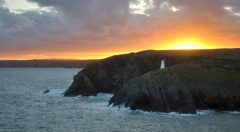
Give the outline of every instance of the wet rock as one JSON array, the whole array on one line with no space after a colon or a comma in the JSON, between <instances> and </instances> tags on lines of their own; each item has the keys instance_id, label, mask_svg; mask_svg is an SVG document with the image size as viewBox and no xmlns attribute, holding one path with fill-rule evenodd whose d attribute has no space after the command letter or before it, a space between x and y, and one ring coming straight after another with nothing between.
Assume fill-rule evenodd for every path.
<instances>
[{"instance_id":1,"label":"wet rock","mask_svg":"<svg viewBox=\"0 0 240 132\"><path fill-rule=\"evenodd\" d=\"M50 92L50 90L45 90L43 93L45 94Z\"/></svg>"}]
</instances>

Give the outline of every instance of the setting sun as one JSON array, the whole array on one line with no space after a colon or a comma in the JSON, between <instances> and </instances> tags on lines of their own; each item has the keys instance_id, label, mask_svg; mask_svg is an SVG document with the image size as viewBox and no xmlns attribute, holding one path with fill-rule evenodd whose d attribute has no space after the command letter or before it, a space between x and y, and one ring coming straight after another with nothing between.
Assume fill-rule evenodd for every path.
<instances>
[{"instance_id":1,"label":"setting sun","mask_svg":"<svg viewBox=\"0 0 240 132\"><path fill-rule=\"evenodd\" d=\"M199 49L210 49L214 48L206 44L206 42L201 41L197 39L185 39L183 40L178 40L170 42L166 45L167 46L163 48L167 49L180 50L184 50Z\"/></svg>"},{"instance_id":2,"label":"setting sun","mask_svg":"<svg viewBox=\"0 0 240 132\"><path fill-rule=\"evenodd\" d=\"M190 41L182 41L174 43L168 48L175 49L184 49L188 50L193 49L202 49L206 48L206 47L196 42Z\"/></svg>"}]
</instances>

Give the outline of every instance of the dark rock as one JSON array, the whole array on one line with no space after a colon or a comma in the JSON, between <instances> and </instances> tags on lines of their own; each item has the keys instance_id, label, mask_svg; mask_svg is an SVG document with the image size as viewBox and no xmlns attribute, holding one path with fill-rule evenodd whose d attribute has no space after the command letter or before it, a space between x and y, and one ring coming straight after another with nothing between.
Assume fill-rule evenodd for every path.
<instances>
[{"instance_id":1,"label":"dark rock","mask_svg":"<svg viewBox=\"0 0 240 132\"><path fill-rule=\"evenodd\" d=\"M201 109L214 109L218 110L229 111L240 110L240 61L235 59L209 59L200 61L182 64L171 67L161 70L157 70L149 72L139 77L132 79L116 92L109 102L109 106L111 103L114 106L124 105L125 107L129 107L133 110L140 109L146 111L168 112L191 113L196 113L196 110Z\"/></svg>"},{"instance_id":2,"label":"dark rock","mask_svg":"<svg viewBox=\"0 0 240 132\"><path fill-rule=\"evenodd\" d=\"M50 92L50 90L45 90L43 93L45 94Z\"/></svg>"},{"instance_id":3,"label":"dark rock","mask_svg":"<svg viewBox=\"0 0 240 132\"><path fill-rule=\"evenodd\" d=\"M98 93L111 93L115 90L121 87L124 83L128 82L131 78L137 77L152 70L158 69L160 67L160 63L162 59L166 59L166 64L167 66L185 62L192 58L186 56L185 58L174 56L165 57L164 55L159 55L154 51L149 51L147 52L143 52L135 54L130 54L115 56L90 64L76 75L74 77L74 81L70 87L65 91L64 96L71 96L82 95L84 96L95 95Z\"/></svg>"},{"instance_id":4,"label":"dark rock","mask_svg":"<svg viewBox=\"0 0 240 132\"><path fill-rule=\"evenodd\" d=\"M90 64L76 75L74 76L74 80L70 87L64 92L64 96L74 96L81 95L86 96L95 95L98 93L112 93L121 87L130 80L146 73L153 70L159 69L161 60L164 59L165 61L166 67L170 67L178 64L200 60L211 58L222 57L240 57L240 49L235 49L227 50L213 50L177 51L145 51L141 52L115 56L104 59L91 64Z\"/></svg>"}]
</instances>

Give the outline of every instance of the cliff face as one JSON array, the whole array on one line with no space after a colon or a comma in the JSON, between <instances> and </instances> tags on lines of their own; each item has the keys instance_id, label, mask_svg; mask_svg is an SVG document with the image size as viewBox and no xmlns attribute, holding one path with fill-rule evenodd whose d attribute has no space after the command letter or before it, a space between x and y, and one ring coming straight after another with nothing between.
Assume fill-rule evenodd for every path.
<instances>
[{"instance_id":1,"label":"cliff face","mask_svg":"<svg viewBox=\"0 0 240 132\"><path fill-rule=\"evenodd\" d=\"M235 58L236 59L209 59L193 62L186 63L178 65L161 70L155 70L147 73L139 77L135 78L131 80L122 87L115 92L114 96L110 99L109 104L118 105L124 105L125 107L129 107L134 110L137 109L141 109L147 111L169 112L173 111L183 113L196 113L196 109L206 109L229 110L240 110L240 60Z\"/></svg>"},{"instance_id":2,"label":"cliff face","mask_svg":"<svg viewBox=\"0 0 240 132\"><path fill-rule=\"evenodd\" d=\"M115 56L104 59L91 64L90 64L76 75L74 76L74 80L71 86L64 92L64 96L74 96L81 95L86 96L95 95L98 93L111 93L120 88L126 83L133 78L137 77L146 73L153 70L159 69L161 60L165 60L166 67L170 67L179 64L193 61L197 60L201 60L211 58L229 58L227 57L235 58L239 58L240 54L240 49L231 49L229 50L205 50L169 51L145 51L141 52Z\"/></svg>"},{"instance_id":3,"label":"cliff face","mask_svg":"<svg viewBox=\"0 0 240 132\"><path fill-rule=\"evenodd\" d=\"M76 75L74 77L74 81L70 87L65 91L64 96L74 96L81 95L86 96L95 95L98 93L111 93L120 88L127 82L133 78L137 77L146 73L153 70L159 69L161 60L164 59L167 67L182 63L205 58L207 58L210 56L198 56L202 53L194 54L190 53L185 54L185 51L178 52L180 51L145 51L144 52L134 53L122 55L115 56L98 61L89 65L81 71Z\"/></svg>"}]
</instances>

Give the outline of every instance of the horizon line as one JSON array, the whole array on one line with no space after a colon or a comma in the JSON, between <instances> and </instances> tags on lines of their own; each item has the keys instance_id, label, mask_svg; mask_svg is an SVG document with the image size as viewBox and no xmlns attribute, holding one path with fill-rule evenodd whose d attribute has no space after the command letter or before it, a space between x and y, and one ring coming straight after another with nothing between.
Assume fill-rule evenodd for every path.
<instances>
[{"instance_id":1,"label":"horizon line","mask_svg":"<svg viewBox=\"0 0 240 132\"><path fill-rule=\"evenodd\" d=\"M240 49L240 48L214 48L210 49L159 49L161 50L156 49L152 49L142 50L135 52L128 52L117 54L115 54L101 58L93 58L85 59L71 58L67 58L65 57L61 58L61 57L59 58L55 57L57 58L52 57L54 58L49 57L51 58L39 58L23 59L0 59L0 61L49 61L47 60L52 61L62 61L60 60L65 61L84 61L99 60L113 56L126 54L133 53L137 53L147 51L191 51L208 50L227 50L236 49Z\"/></svg>"}]
</instances>

